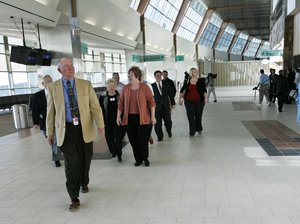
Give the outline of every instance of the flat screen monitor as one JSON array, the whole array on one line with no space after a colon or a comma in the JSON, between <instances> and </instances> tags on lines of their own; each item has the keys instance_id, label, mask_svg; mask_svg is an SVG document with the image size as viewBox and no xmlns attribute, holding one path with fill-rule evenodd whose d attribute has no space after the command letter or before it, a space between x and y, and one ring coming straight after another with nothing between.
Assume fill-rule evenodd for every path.
<instances>
[{"instance_id":1,"label":"flat screen monitor","mask_svg":"<svg viewBox=\"0 0 300 224\"><path fill-rule=\"evenodd\" d=\"M37 57L37 51L34 49L28 47L20 46L12 46L11 51L10 61L13 62L28 65L36 65Z\"/></svg>"}]
</instances>

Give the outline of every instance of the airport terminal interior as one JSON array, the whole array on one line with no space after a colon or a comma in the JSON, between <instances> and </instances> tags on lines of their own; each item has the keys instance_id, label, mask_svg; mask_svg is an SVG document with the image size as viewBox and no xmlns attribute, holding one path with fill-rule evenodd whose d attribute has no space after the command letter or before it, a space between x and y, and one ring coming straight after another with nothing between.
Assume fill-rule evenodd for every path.
<instances>
[{"instance_id":1,"label":"airport terminal interior","mask_svg":"<svg viewBox=\"0 0 300 224\"><path fill-rule=\"evenodd\" d=\"M25 0L5 0L0 2L0 171L0 224L7 224L170 224L300 224L300 128L297 99L287 92L281 112L278 99L273 101L265 98L259 104L259 91L254 88L260 81L260 70L264 69L265 74L269 75L271 69L288 77L292 73L300 76L300 0L294 0L159 0ZM62 155L60 168L51 159L51 149L41 130L33 128L32 113L33 94L42 89L43 76L49 75L55 80L62 79L57 67L61 57L72 57L77 77L91 82L98 97L106 91L106 82L114 72L119 73L121 83L128 84L128 70L133 66L138 66L143 72L145 82L150 85L155 82L154 71L167 70L176 87L175 106L171 113L173 124L171 138L163 126L164 140L159 142L153 127L152 133L153 143L148 145L150 166L136 166L131 145L126 135L122 147L123 157L121 162L110 154L105 138L98 136L94 143L94 152L90 169L89 193L80 193L80 207L74 211L69 211L70 199L66 189L65 162ZM190 72L190 68L198 68L199 78L206 79L209 74L216 74L215 87L216 99L211 95L205 104L202 117L203 131L191 136L185 105L179 105L180 90L185 80L185 71Z\"/></svg>"}]
</instances>

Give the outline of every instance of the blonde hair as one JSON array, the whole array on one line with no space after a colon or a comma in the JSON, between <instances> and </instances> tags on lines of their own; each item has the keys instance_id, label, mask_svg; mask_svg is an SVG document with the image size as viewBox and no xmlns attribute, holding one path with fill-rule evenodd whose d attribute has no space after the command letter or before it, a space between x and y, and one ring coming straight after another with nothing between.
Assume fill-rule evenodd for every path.
<instances>
[{"instance_id":1,"label":"blonde hair","mask_svg":"<svg viewBox=\"0 0 300 224\"><path fill-rule=\"evenodd\" d=\"M112 83L116 86L117 85L115 80L113 79L108 79L106 82L107 85L111 83Z\"/></svg>"}]
</instances>

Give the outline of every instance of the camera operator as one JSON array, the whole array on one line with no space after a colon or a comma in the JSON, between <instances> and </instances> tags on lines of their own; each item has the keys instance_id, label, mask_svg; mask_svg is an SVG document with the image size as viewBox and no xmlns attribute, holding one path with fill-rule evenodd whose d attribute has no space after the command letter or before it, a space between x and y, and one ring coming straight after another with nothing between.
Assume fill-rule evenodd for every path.
<instances>
[{"instance_id":1,"label":"camera operator","mask_svg":"<svg viewBox=\"0 0 300 224\"><path fill-rule=\"evenodd\" d=\"M206 80L206 83L208 91L208 101L211 93L212 93L214 97L214 101L212 102L217 102L217 100L215 90L215 82L217 75L217 74L208 73Z\"/></svg>"}]
</instances>

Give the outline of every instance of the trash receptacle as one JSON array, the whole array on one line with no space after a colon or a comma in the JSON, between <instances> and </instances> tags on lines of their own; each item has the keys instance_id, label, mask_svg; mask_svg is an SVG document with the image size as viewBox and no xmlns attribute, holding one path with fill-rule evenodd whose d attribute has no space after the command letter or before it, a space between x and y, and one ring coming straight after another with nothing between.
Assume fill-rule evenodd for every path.
<instances>
[{"instance_id":1,"label":"trash receptacle","mask_svg":"<svg viewBox=\"0 0 300 224\"><path fill-rule=\"evenodd\" d=\"M19 104L17 105L13 105L12 107L12 111L13 115L14 123L16 129L20 129L29 127L29 109L28 105L24 104Z\"/></svg>"}]
</instances>

